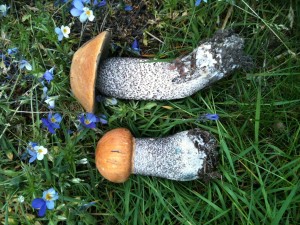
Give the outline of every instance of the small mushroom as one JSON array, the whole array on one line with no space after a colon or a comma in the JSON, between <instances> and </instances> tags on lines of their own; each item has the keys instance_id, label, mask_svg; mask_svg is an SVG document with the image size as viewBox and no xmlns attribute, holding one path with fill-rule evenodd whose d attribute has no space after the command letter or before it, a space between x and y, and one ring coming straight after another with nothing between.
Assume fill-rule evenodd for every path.
<instances>
[{"instance_id":1,"label":"small mushroom","mask_svg":"<svg viewBox=\"0 0 300 225\"><path fill-rule=\"evenodd\" d=\"M184 98L191 95L201 89L226 76L235 70L242 67L244 68L252 65L252 60L243 54L244 41L241 37L227 30L223 30L218 32L211 38L203 42L189 54L178 58L170 62L163 62L152 60L137 58L120 57L106 58L106 54L110 46L110 33L106 31L101 33L93 39L81 47L74 55L70 71L71 87L74 94L86 111L93 112L95 103L95 87L101 94L112 97L124 99L149 100L167 100Z\"/></svg>"},{"instance_id":2,"label":"small mushroom","mask_svg":"<svg viewBox=\"0 0 300 225\"><path fill-rule=\"evenodd\" d=\"M171 136L160 138L134 138L129 130L125 128L117 128L106 133L98 142L95 155L96 167L103 177L112 182L120 183L124 182L129 178L130 174L136 174L166 178L171 180L186 181L202 178L204 179L212 177L215 172L217 166L217 162L218 155L216 150L217 144L215 138L209 133L198 128L177 133Z\"/></svg>"}]
</instances>

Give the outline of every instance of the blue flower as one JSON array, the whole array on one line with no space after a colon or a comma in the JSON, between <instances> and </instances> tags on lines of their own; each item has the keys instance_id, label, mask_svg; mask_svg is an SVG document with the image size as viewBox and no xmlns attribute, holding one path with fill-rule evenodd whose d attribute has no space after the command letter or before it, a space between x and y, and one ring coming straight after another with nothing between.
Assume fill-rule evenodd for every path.
<instances>
[{"instance_id":1,"label":"blue flower","mask_svg":"<svg viewBox=\"0 0 300 225\"><path fill-rule=\"evenodd\" d=\"M96 128L96 123L99 122L103 124L107 124L107 120L105 115L101 115L101 117L97 117L92 113L85 113L87 114L82 114L80 118L79 119L82 125L87 128Z\"/></svg>"},{"instance_id":2,"label":"blue flower","mask_svg":"<svg viewBox=\"0 0 300 225\"><path fill-rule=\"evenodd\" d=\"M69 38L70 30L71 29L67 26L62 25L61 28L57 27L55 28L55 32L58 36L58 40L61 41L63 38L63 37L68 38Z\"/></svg>"},{"instance_id":3,"label":"blue flower","mask_svg":"<svg viewBox=\"0 0 300 225\"><path fill-rule=\"evenodd\" d=\"M101 95L97 95L96 98L97 101L100 102L104 103L105 106L113 105L117 105L118 101L116 98L112 97L106 97Z\"/></svg>"},{"instance_id":4,"label":"blue flower","mask_svg":"<svg viewBox=\"0 0 300 225\"><path fill-rule=\"evenodd\" d=\"M106 98L104 103L106 107L107 106L112 105L117 105L118 102L117 99L112 97L113 98Z\"/></svg>"},{"instance_id":5,"label":"blue flower","mask_svg":"<svg viewBox=\"0 0 300 225\"><path fill-rule=\"evenodd\" d=\"M91 202L84 204L78 208L80 209L78 210L85 210L92 206L96 204L96 202L94 201L92 202Z\"/></svg>"},{"instance_id":6,"label":"blue flower","mask_svg":"<svg viewBox=\"0 0 300 225\"><path fill-rule=\"evenodd\" d=\"M27 70L31 71L32 69L32 68L31 64L27 61L23 59L23 61L22 59L19 63L19 67L20 69L24 69L24 66Z\"/></svg>"},{"instance_id":7,"label":"blue flower","mask_svg":"<svg viewBox=\"0 0 300 225\"><path fill-rule=\"evenodd\" d=\"M83 114L80 118L80 121L83 126L87 128L95 128L96 126L96 122L98 122L98 120L96 116L92 113L85 113L87 114Z\"/></svg>"},{"instance_id":8,"label":"blue flower","mask_svg":"<svg viewBox=\"0 0 300 225\"><path fill-rule=\"evenodd\" d=\"M57 192L52 188L48 189L48 190L43 192L43 197L41 198L35 198L32 202L31 204L34 209L38 209L38 215L39 217L43 217L45 214L47 209L51 210L54 209L55 203L55 199L56 201L59 197Z\"/></svg>"},{"instance_id":9,"label":"blue flower","mask_svg":"<svg viewBox=\"0 0 300 225\"><path fill-rule=\"evenodd\" d=\"M125 5L124 8L125 11L132 11L133 9L134 8L130 5Z\"/></svg>"},{"instance_id":10,"label":"blue flower","mask_svg":"<svg viewBox=\"0 0 300 225\"><path fill-rule=\"evenodd\" d=\"M59 198L59 197L57 192L52 188L48 189L48 190L43 192L43 198L46 202L46 204L47 208L51 210L52 209L54 208L55 204L55 202L53 202Z\"/></svg>"},{"instance_id":11,"label":"blue flower","mask_svg":"<svg viewBox=\"0 0 300 225\"><path fill-rule=\"evenodd\" d=\"M54 77L53 73L54 67L52 68L51 69L46 71L43 75L43 77L49 84L53 79L53 75Z\"/></svg>"},{"instance_id":12,"label":"blue flower","mask_svg":"<svg viewBox=\"0 0 300 225\"><path fill-rule=\"evenodd\" d=\"M73 7L70 12L73 15L71 16L78 17L79 15L79 19L81 23L85 22L88 18L89 21L93 21L95 17L94 18L93 11L83 5L83 2L79 0L74 0L73 3Z\"/></svg>"},{"instance_id":13,"label":"blue flower","mask_svg":"<svg viewBox=\"0 0 300 225\"><path fill-rule=\"evenodd\" d=\"M93 6L96 7L102 7L106 5L106 3L107 5L106 0L103 0L99 2L96 0L93 1Z\"/></svg>"},{"instance_id":14,"label":"blue flower","mask_svg":"<svg viewBox=\"0 0 300 225\"><path fill-rule=\"evenodd\" d=\"M57 113L53 115L52 116L52 112L51 114L50 112L47 118L42 118L42 122L44 127L48 128L49 132L53 134L55 134L55 129L61 128L60 127L59 123L60 123L62 119L61 114Z\"/></svg>"},{"instance_id":15,"label":"blue flower","mask_svg":"<svg viewBox=\"0 0 300 225\"><path fill-rule=\"evenodd\" d=\"M195 5L195 6L199 6L202 0L196 0ZM203 0L203 2L207 3L207 0Z\"/></svg>"},{"instance_id":16,"label":"blue flower","mask_svg":"<svg viewBox=\"0 0 300 225\"><path fill-rule=\"evenodd\" d=\"M36 153L36 157L38 160L42 160L44 157L44 155L48 153L48 152L47 148L46 148L42 146L36 146L35 145L34 150Z\"/></svg>"},{"instance_id":17,"label":"blue flower","mask_svg":"<svg viewBox=\"0 0 300 225\"><path fill-rule=\"evenodd\" d=\"M51 96L46 96L46 98L45 102L48 104L48 108L50 109L54 109L55 107L55 100L59 97L57 96L53 96L49 97Z\"/></svg>"},{"instance_id":18,"label":"blue flower","mask_svg":"<svg viewBox=\"0 0 300 225\"><path fill-rule=\"evenodd\" d=\"M43 90L43 94L42 94L41 98L44 99L48 97L47 95L48 89L45 85L42 90Z\"/></svg>"},{"instance_id":19,"label":"blue flower","mask_svg":"<svg viewBox=\"0 0 300 225\"><path fill-rule=\"evenodd\" d=\"M206 114L205 117L207 120L211 120L215 121L219 119L219 115L217 114Z\"/></svg>"},{"instance_id":20,"label":"blue flower","mask_svg":"<svg viewBox=\"0 0 300 225\"><path fill-rule=\"evenodd\" d=\"M7 15L7 11L10 7L9 5L7 8L6 4L2 4L1 6L0 4L0 11L1 15L5 17Z\"/></svg>"},{"instance_id":21,"label":"blue flower","mask_svg":"<svg viewBox=\"0 0 300 225\"><path fill-rule=\"evenodd\" d=\"M197 119L200 120L204 121L207 120L215 121L219 120L219 115L217 114L206 114L201 116Z\"/></svg>"},{"instance_id":22,"label":"blue flower","mask_svg":"<svg viewBox=\"0 0 300 225\"><path fill-rule=\"evenodd\" d=\"M136 39L134 39L134 42L133 42L131 47L134 52L135 50L135 52L139 53L141 49L140 49L138 40Z\"/></svg>"},{"instance_id":23,"label":"blue flower","mask_svg":"<svg viewBox=\"0 0 300 225\"><path fill-rule=\"evenodd\" d=\"M107 118L107 116L103 114L102 113L98 119L101 124L107 124L108 123Z\"/></svg>"},{"instance_id":24,"label":"blue flower","mask_svg":"<svg viewBox=\"0 0 300 225\"><path fill-rule=\"evenodd\" d=\"M15 54L18 53L18 48L15 47L15 48L8 49L7 52L9 55Z\"/></svg>"}]
</instances>

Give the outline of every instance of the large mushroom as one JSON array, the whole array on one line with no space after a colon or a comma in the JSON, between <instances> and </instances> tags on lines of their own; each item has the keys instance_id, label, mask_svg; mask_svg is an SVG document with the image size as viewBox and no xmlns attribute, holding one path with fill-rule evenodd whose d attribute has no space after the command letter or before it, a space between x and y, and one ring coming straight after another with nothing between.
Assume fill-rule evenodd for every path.
<instances>
[{"instance_id":1,"label":"large mushroom","mask_svg":"<svg viewBox=\"0 0 300 225\"><path fill-rule=\"evenodd\" d=\"M215 171L218 163L217 157L218 155L216 150L217 144L215 138L209 133L198 128L177 133L171 136L160 138L134 138L129 130L125 128L117 128L106 133L99 141L96 149L95 160L98 171L107 179L113 182L120 183L124 182L129 178L130 174L136 174L166 178L171 180L186 181L192 180L200 178L204 179L208 179L216 175Z\"/></svg>"},{"instance_id":2,"label":"large mushroom","mask_svg":"<svg viewBox=\"0 0 300 225\"><path fill-rule=\"evenodd\" d=\"M124 99L149 100L167 100L183 98L191 95L201 89L226 76L238 68L250 66L252 62L250 58L243 53L244 41L241 37L229 31L225 30L218 32L211 38L203 42L189 54L178 58L170 62L163 62L139 58L118 57L106 58L107 52L110 46L110 33L107 31L101 33L93 39L82 46L74 55L72 62L70 76L72 90L75 96L87 112L93 112L95 104L95 88L103 95Z\"/></svg>"}]
</instances>

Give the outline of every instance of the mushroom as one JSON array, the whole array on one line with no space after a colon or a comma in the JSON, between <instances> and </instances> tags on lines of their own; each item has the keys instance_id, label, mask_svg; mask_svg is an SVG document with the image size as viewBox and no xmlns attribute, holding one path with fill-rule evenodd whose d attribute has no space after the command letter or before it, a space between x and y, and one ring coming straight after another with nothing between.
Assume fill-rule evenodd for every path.
<instances>
[{"instance_id":1,"label":"mushroom","mask_svg":"<svg viewBox=\"0 0 300 225\"><path fill-rule=\"evenodd\" d=\"M178 58L170 62L162 62L158 60L151 60L139 58L118 57L106 58L110 45L110 34L107 30L101 33L93 39L85 44L75 53L72 61L70 75L72 92L87 112L93 112L95 104L95 89L97 89L101 94L112 97L124 99L149 100L167 100L184 98L193 94L199 90L228 75L238 68L244 68L252 65L252 60L243 54L244 41L242 38L228 30L217 31L213 37L205 41L201 42L199 46L190 53L184 56Z\"/></svg>"},{"instance_id":2,"label":"mushroom","mask_svg":"<svg viewBox=\"0 0 300 225\"><path fill-rule=\"evenodd\" d=\"M209 133L198 128L180 132L170 136L162 138L134 138L130 131L125 128L116 128L106 133L98 142L95 155L96 167L103 177L112 182L120 183L124 182L129 178L130 174L136 174L166 178L171 180L186 181L202 178L204 179L212 177L216 170L218 154L216 150L217 144L214 136Z\"/></svg>"}]
</instances>

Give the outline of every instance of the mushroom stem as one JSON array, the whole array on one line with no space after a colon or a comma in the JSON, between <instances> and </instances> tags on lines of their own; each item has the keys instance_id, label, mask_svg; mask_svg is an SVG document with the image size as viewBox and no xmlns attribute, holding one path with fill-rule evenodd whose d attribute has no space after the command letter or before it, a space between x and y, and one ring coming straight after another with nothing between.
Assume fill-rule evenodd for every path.
<instances>
[{"instance_id":1,"label":"mushroom stem","mask_svg":"<svg viewBox=\"0 0 300 225\"><path fill-rule=\"evenodd\" d=\"M166 178L171 180L186 181L192 180L200 178L207 179L214 176L218 160L218 155L216 150L217 144L215 138L209 133L198 128L187 131L180 132L171 136L163 138L134 138L128 130L123 128L119 128L108 132L98 142L96 153L96 165L100 173L108 180L119 183L126 181L131 173L136 174Z\"/></svg>"},{"instance_id":2,"label":"mushroom stem","mask_svg":"<svg viewBox=\"0 0 300 225\"><path fill-rule=\"evenodd\" d=\"M207 132L199 129L195 129L188 131L184 131L165 138L137 138L135 141L135 147L133 157L133 173L136 174L166 178L171 180L186 181L197 179L211 173L215 169L217 162L216 142L213 136Z\"/></svg>"},{"instance_id":3,"label":"mushroom stem","mask_svg":"<svg viewBox=\"0 0 300 225\"><path fill-rule=\"evenodd\" d=\"M191 95L199 90L228 75L238 68L251 66L252 62L250 58L244 55L243 50L244 44L244 40L237 35L229 31L219 31L210 39L202 43L192 52L171 62L162 62L144 59L132 58L109 58L99 63L96 82L96 87L101 93L105 95L123 99L152 100L167 100L184 98Z\"/></svg>"}]
</instances>

